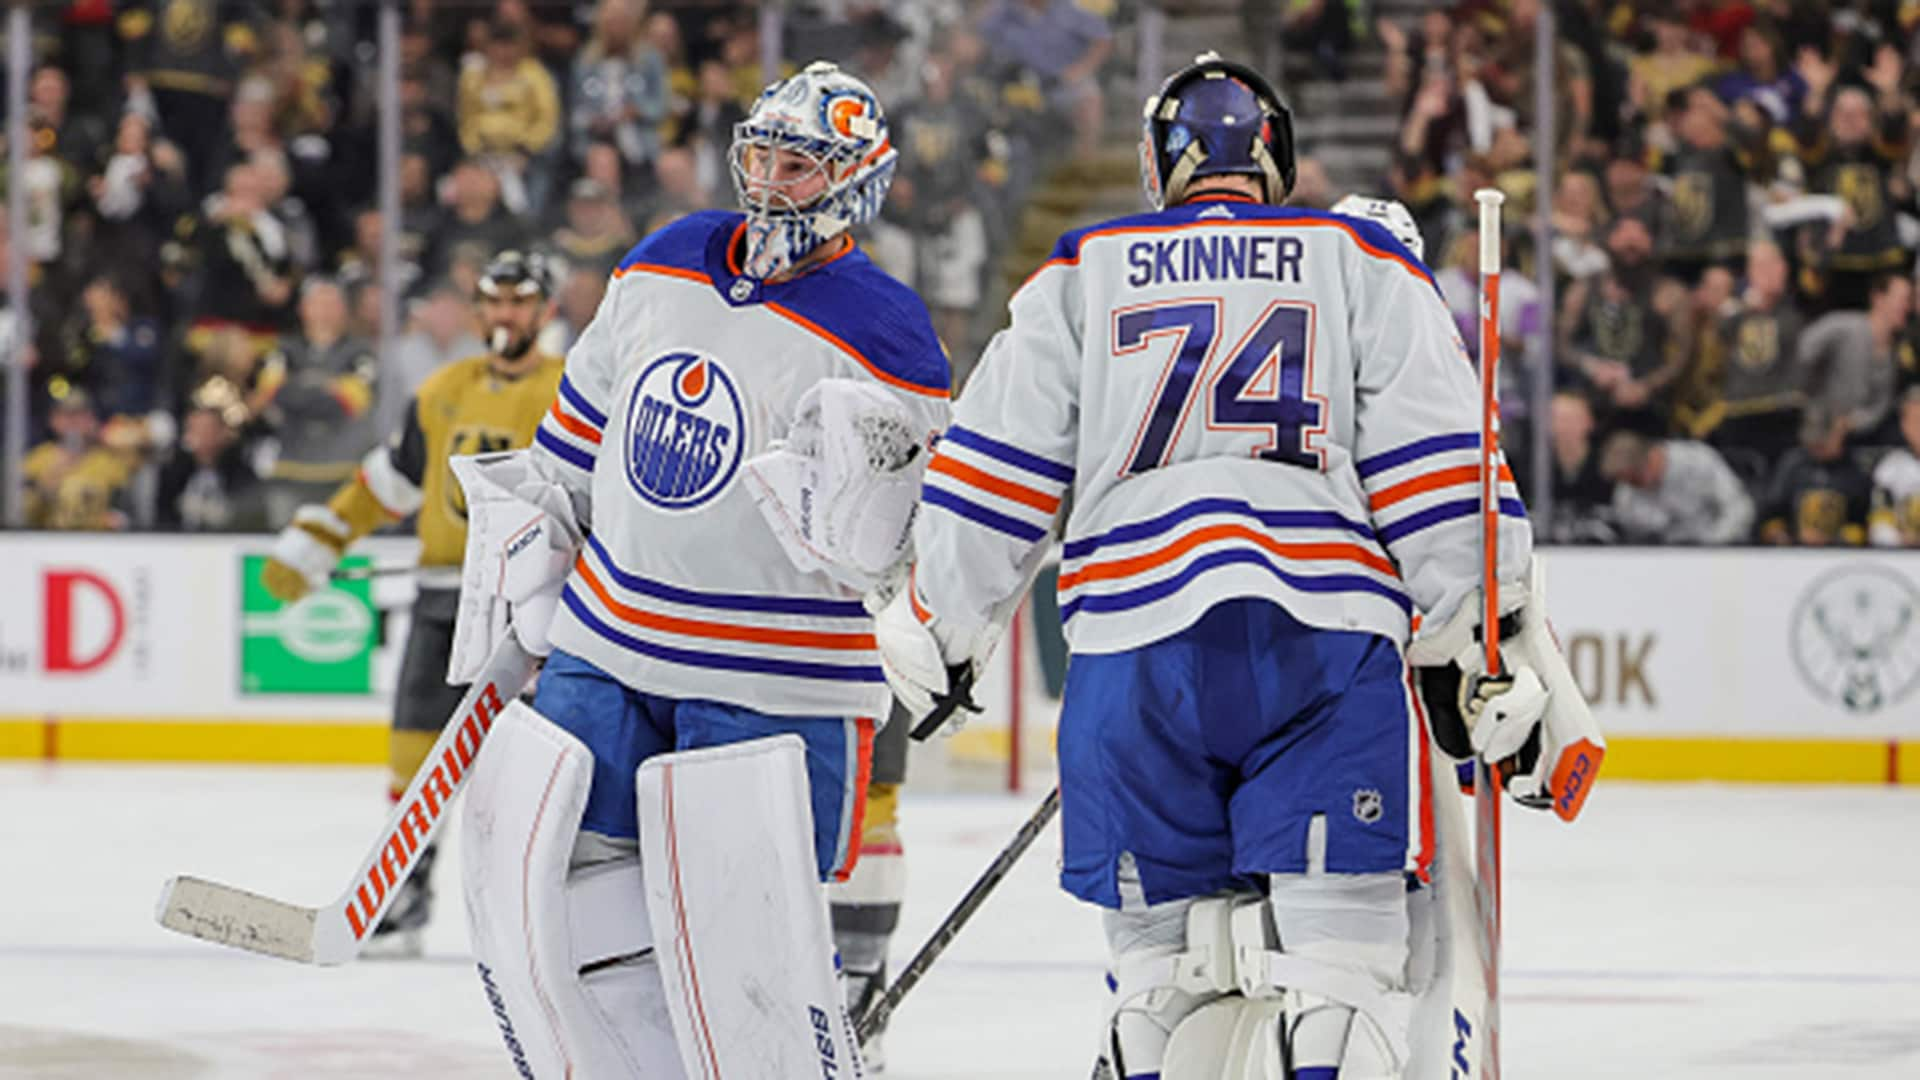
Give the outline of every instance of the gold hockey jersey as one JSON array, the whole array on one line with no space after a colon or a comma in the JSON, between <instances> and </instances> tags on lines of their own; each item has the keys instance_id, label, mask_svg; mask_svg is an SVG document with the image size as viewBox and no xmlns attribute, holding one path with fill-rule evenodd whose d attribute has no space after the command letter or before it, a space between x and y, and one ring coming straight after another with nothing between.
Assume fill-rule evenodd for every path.
<instances>
[{"instance_id":1,"label":"gold hockey jersey","mask_svg":"<svg viewBox=\"0 0 1920 1080\"><path fill-rule=\"evenodd\" d=\"M417 512L421 567L458 567L463 559L466 535L466 513L461 490L447 463L450 456L523 448L530 443L543 415L554 403L564 365L561 358L543 354L528 372L512 379L496 374L486 356L469 357L440 367L421 384L407 410L402 427L366 456L355 479L340 488L328 507L347 522L355 539L389 520Z\"/></svg>"}]
</instances>

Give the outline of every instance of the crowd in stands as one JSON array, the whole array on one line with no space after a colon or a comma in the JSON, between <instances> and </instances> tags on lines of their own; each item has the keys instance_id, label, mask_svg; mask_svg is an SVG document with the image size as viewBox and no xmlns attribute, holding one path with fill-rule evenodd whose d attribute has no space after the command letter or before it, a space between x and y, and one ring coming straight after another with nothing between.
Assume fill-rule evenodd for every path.
<instances>
[{"instance_id":1,"label":"crowd in stands","mask_svg":"<svg viewBox=\"0 0 1920 1080\"><path fill-rule=\"evenodd\" d=\"M590 318L611 269L639 236L685 212L733 202L726 146L763 83L759 6L727 0L402 0L400 218L384 222L375 202L376 8L356 0L73 0L36 8L27 230L16 238L31 263L29 522L39 528L267 529L349 473L435 365L478 351L468 300L487 256L508 246L544 249L566 267L546 348L562 349ZM1920 327L1913 266L1920 228L1920 2L1902 0L1556 0L1552 117L1536 116L1534 32L1546 0L1462 0L1364 25L1365 4L1315 0L1274 13L1248 0L1244 51L1309 51L1318 77L1345 81L1354 44L1370 35L1386 52L1385 82L1402 113L1383 190L1414 210L1435 275L1471 349L1478 301L1473 190L1490 184L1507 191L1504 391L1512 462L1530 491L1529 428L1546 424L1553 512L1535 524L1559 542L1920 544ZM1026 201L1049 162L1093 150L1115 85L1111 21L1139 8L1107 0L795 0L782 10L783 57L834 59L871 82L885 104L901 159L884 215L860 237L870 256L922 293L962 377L992 325L986 302ZM399 335L380 356L378 266L389 243L401 270ZM1325 207L1341 194L1306 156L1294 201ZM1537 176L1533 136L1549 118L1555 139L1551 183ZM1546 416L1530 415L1529 390L1549 362L1556 391ZM1550 201L1552 244L1536 253L1529 225L1537 198ZM1541 257L1556 279L1551 312L1531 284ZM11 309L0 313L0 345L14 337Z\"/></svg>"},{"instance_id":2,"label":"crowd in stands","mask_svg":"<svg viewBox=\"0 0 1920 1080\"><path fill-rule=\"evenodd\" d=\"M1504 394L1520 424L1548 424L1554 512L1540 530L1559 542L1854 544L1920 546L1920 323L1914 290L1915 250L1920 244L1920 4L1890 0L1560 0L1555 4L1552 186L1543 188L1536 171L1535 28L1546 0L1463 0L1403 22L1379 21L1390 93L1404 104L1389 186L1420 219L1429 259L1472 347L1477 302L1474 189L1496 185L1508 194L1503 292ZM1555 393L1548 417L1525 416L1526 390L1550 356ZM1557 303L1547 312L1530 280L1536 258L1550 259ZM1530 229L1537 198L1550 199L1551 248L1535 252ZM1517 470L1528 464L1524 440L1508 446Z\"/></svg>"},{"instance_id":3,"label":"crowd in stands","mask_svg":"<svg viewBox=\"0 0 1920 1080\"><path fill-rule=\"evenodd\" d=\"M361 0L70 0L36 6L30 95L31 158L18 178L28 205L26 233L9 237L0 214L0 267L10 243L24 246L30 267L28 525L66 529L264 530L280 527L300 503L322 498L400 418L414 387L439 364L481 351L470 305L479 271L502 248L541 249L564 267L544 348L561 352L592 316L611 270L641 235L688 211L734 204L728 154L732 131L765 84L760 5L729 0L401 0L399 219L385 222L377 204L377 5ZM816 57L837 61L875 86L901 156L885 216L861 238L870 255L925 296L956 364L972 358L989 274L1042 167L1094 145L1105 104L1095 74L1111 52L1110 0L814 0L783 5L783 70ZM381 356L379 267L388 244L399 267L398 336ZM0 316L0 344L9 347L18 325L11 304Z\"/></svg>"}]
</instances>

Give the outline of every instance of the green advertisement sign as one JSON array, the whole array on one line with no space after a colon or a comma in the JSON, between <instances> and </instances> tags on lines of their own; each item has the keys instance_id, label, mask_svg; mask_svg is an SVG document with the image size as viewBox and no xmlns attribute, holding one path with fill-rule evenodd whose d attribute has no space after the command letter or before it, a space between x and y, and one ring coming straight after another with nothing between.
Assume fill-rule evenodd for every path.
<instances>
[{"instance_id":1,"label":"green advertisement sign","mask_svg":"<svg viewBox=\"0 0 1920 1080\"><path fill-rule=\"evenodd\" d=\"M370 580L339 581L311 592L291 606L272 598L260 580L267 556L244 555L241 562L242 588L240 689L243 694L366 694L372 691L373 652L378 642L377 613L371 602ZM341 568L369 565L366 557L348 557L341 562Z\"/></svg>"}]
</instances>

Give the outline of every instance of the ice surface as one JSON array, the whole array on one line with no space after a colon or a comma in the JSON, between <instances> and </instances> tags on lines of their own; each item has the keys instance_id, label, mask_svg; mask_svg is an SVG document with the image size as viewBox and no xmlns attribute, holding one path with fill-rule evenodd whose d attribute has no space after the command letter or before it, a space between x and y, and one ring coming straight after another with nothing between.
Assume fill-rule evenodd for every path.
<instances>
[{"instance_id":1,"label":"ice surface","mask_svg":"<svg viewBox=\"0 0 1920 1080\"><path fill-rule=\"evenodd\" d=\"M511 1077L467 955L457 887L458 836L436 870L440 904L424 961L364 962L322 970L235 952L170 934L153 923L154 900L166 875L191 872L304 904L331 900L363 854L385 812L383 772L358 769L115 767L62 764L0 766L0 1078L157 1078ZM1874 788L1601 785L1578 826L1509 812L1505 1027L1508 1078L1920 1078L1920 791ZM1054 887L1057 832L1048 833L898 1013L886 1047L892 1079L1085 1077L1104 995L1098 918ZM901 806L912 881L895 964L908 955L1040 798L915 793L910 786Z\"/></svg>"}]
</instances>

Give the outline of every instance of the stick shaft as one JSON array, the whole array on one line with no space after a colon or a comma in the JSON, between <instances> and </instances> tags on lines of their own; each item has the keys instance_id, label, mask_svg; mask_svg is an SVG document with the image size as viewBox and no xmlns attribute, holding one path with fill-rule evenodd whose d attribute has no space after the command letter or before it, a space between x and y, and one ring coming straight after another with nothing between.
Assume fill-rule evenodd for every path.
<instances>
[{"instance_id":1,"label":"stick shaft","mask_svg":"<svg viewBox=\"0 0 1920 1080\"><path fill-rule=\"evenodd\" d=\"M883 1026L900 1002L917 984L1050 822L1059 809L1061 792L1055 787L934 931L893 983L857 1022L857 1037L863 1044Z\"/></svg>"},{"instance_id":2,"label":"stick shaft","mask_svg":"<svg viewBox=\"0 0 1920 1080\"><path fill-rule=\"evenodd\" d=\"M1480 360L1481 424L1478 464L1482 550L1481 582L1484 607L1481 620L1486 672L1493 675L1501 672L1499 614L1499 441L1498 368L1500 352L1499 293L1501 267L1500 209L1505 197L1498 191L1484 189L1474 194L1479 204L1480 276ZM1497 1080L1500 1075L1499 973L1501 934L1501 881L1502 875L1500 782L1489 762L1475 761L1476 857L1476 892L1481 919L1481 949L1487 997L1484 1024L1482 1077Z\"/></svg>"}]
</instances>

